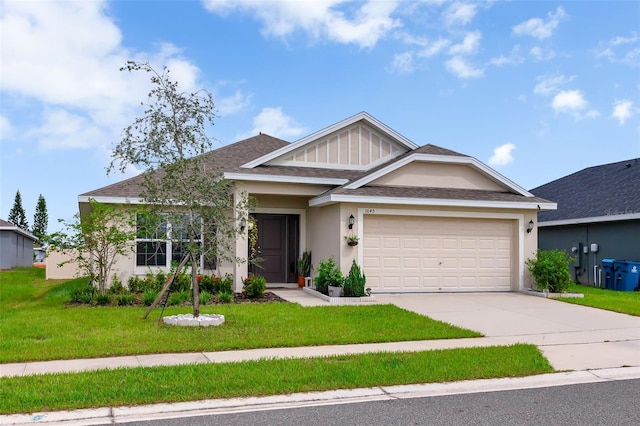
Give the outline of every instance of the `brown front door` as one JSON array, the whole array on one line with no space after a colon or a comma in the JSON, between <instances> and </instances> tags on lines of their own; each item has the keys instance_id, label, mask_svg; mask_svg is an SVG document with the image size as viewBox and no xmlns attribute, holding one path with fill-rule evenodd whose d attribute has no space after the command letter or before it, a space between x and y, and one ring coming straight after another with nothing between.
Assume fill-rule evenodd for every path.
<instances>
[{"instance_id":1,"label":"brown front door","mask_svg":"<svg viewBox=\"0 0 640 426\"><path fill-rule=\"evenodd\" d=\"M297 259L298 245L298 226L299 220L297 215L273 214L254 214L255 219L258 230L257 249L257 256L260 260L259 266L250 265L250 273L264 276L268 284L296 282L297 278L295 268L295 263Z\"/></svg>"}]
</instances>

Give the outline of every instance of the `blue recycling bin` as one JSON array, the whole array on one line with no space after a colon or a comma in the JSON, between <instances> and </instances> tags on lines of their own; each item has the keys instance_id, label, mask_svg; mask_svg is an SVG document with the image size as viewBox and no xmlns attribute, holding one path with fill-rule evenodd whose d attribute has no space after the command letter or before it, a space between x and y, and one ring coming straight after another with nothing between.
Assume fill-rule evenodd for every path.
<instances>
[{"instance_id":1,"label":"blue recycling bin","mask_svg":"<svg viewBox=\"0 0 640 426\"><path fill-rule=\"evenodd\" d=\"M615 282L614 284L615 290L624 291L634 291L640 286L640 262L621 260L614 260L614 270Z\"/></svg>"},{"instance_id":2,"label":"blue recycling bin","mask_svg":"<svg viewBox=\"0 0 640 426\"><path fill-rule=\"evenodd\" d=\"M614 290L614 259L602 259L601 264L604 274L604 288Z\"/></svg>"}]
</instances>

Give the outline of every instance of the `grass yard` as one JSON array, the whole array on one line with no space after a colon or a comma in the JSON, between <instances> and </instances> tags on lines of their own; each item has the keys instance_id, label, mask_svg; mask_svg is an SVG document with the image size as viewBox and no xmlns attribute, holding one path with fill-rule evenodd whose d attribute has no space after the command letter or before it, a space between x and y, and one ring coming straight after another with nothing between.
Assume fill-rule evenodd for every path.
<instances>
[{"instance_id":1,"label":"grass yard","mask_svg":"<svg viewBox=\"0 0 640 426\"><path fill-rule=\"evenodd\" d=\"M108 370L70 374L56 374L7 378L0 378L0 414L25 413L97 407L149 404L163 402L176 402L220 398L258 396L341 389L502 377L524 376L552 372L553 368L534 345L517 344L510 346L456 349L410 353L384 353L304 359L251 361L236 363Z\"/></svg>"},{"instance_id":2,"label":"grass yard","mask_svg":"<svg viewBox=\"0 0 640 426\"><path fill-rule=\"evenodd\" d=\"M626 292L610 290L587 286L572 284L568 291L584 294L584 298L559 298L555 300L582 305L623 313L636 316L640 316L640 292Z\"/></svg>"},{"instance_id":3,"label":"grass yard","mask_svg":"<svg viewBox=\"0 0 640 426\"><path fill-rule=\"evenodd\" d=\"M136 307L86 307L65 305L72 290L85 284L86 279L66 281L45 281L43 269L19 268L9 271L0 271L0 363L159 353L214 351L270 347L284 347L476 337L479 333L459 328L403 310L392 305L304 307L291 303L202 306L201 313L216 313L225 315L226 323L218 327L196 328L167 326L158 322L161 309L156 309L147 320L140 320L146 308ZM165 314L189 313L190 307L166 308Z\"/></svg>"}]
</instances>

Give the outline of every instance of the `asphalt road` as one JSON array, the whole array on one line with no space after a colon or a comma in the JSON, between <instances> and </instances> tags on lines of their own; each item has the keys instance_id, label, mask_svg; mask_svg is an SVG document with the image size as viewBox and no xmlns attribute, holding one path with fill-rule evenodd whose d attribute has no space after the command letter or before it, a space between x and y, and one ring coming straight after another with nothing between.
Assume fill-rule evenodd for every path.
<instances>
[{"instance_id":1,"label":"asphalt road","mask_svg":"<svg viewBox=\"0 0 640 426\"><path fill-rule=\"evenodd\" d=\"M361 425L508 425L640 425L640 379L575 385L423 398L401 399L373 402L327 405L281 410L259 411L237 414L224 414L132 423L128 425L252 425L338 425L342 426Z\"/></svg>"}]
</instances>

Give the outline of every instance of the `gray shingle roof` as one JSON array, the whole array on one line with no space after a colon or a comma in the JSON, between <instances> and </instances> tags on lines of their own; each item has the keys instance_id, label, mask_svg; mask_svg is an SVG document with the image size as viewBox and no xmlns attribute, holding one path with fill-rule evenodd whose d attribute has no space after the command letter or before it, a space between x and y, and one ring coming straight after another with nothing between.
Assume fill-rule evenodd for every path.
<instances>
[{"instance_id":1,"label":"gray shingle roof","mask_svg":"<svg viewBox=\"0 0 640 426\"><path fill-rule=\"evenodd\" d=\"M541 212L539 216L539 222L586 218L599 217L619 214L640 213L640 157L630 160L590 167L533 189L530 192L537 196L545 198L557 203L559 208L555 211Z\"/></svg>"},{"instance_id":2,"label":"gray shingle roof","mask_svg":"<svg viewBox=\"0 0 640 426\"><path fill-rule=\"evenodd\" d=\"M356 189L351 189L339 188L331 192L332 194L347 195L355 195L373 197L389 197L412 198L460 200L477 201L514 202L547 203L550 201L537 197L526 197L517 193L467 189L445 188L419 187L379 186L364 186Z\"/></svg>"}]
</instances>

